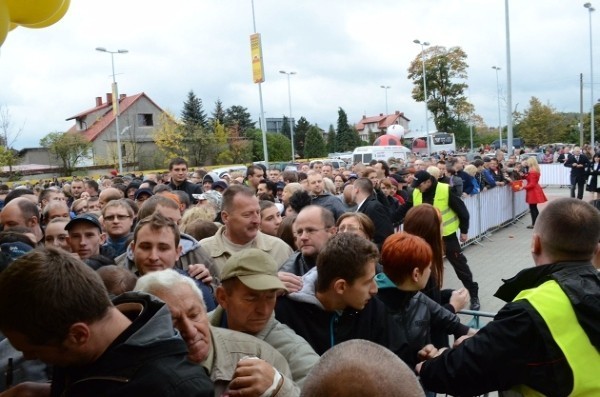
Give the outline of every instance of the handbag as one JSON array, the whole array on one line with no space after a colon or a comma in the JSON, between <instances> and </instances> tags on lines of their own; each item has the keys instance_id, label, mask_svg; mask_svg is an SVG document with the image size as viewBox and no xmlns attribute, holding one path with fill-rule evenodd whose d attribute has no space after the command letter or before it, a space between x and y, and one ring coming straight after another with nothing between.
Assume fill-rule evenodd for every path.
<instances>
[{"instance_id":1,"label":"handbag","mask_svg":"<svg viewBox=\"0 0 600 397\"><path fill-rule=\"evenodd\" d=\"M511 183L511 187L513 192L517 192L523 189L523 180L516 180Z\"/></svg>"}]
</instances>

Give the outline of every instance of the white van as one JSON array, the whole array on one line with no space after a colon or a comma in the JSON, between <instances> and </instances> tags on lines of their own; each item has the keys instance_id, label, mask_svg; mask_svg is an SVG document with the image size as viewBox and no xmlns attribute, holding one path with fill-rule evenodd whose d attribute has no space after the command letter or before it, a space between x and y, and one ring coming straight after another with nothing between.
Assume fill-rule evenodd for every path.
<instances>
[{"instance_id":1,"label":"white van","mask_svg":"<svg viewBox=\"0 0 600 397\"><path fill-rule=\"evenodd\" d=\"M412 152L407 148L398 144L398 146L368 146L358 147L354 149L352 159L354 163L360 162L367 165L371 160L382 160L387 161L391 158L407 160L407 156Z\"/></svg>"}]
</instances>

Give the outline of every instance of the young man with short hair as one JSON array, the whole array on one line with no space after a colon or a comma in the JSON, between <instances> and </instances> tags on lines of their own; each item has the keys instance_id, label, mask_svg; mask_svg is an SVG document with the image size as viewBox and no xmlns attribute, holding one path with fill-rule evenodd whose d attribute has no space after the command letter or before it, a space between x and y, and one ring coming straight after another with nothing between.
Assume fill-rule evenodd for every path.
<instances>
[{"instance_id":1,"label":"young man with short hair","mask_svg":"<svg viewBox=\"0 0 600 397\"><path fill-rule=\"evenodd\" d=\"M193 198L193 194L201 194L203 191L202 186L187 181L188 171L188 164L183 158L175 158L169 162L170 181L167 185L173 190L181 190L187 193L192 203L196 203L198 201Z\"/></svg>"},{"instance_id":2,"label":"young man with short hair","mask_svg":"<svg viewBox=\"0 0 600 397\"><path fill-rule=\"evenodd\" d=\"M126 251L134 221L134 212L130 205L123 199L109 201L102 209L102 215L103 223L107 236L105 245L111 248L115 257L122 254Z\"/></svg>"},{"instance_id":3,"label":"young man with short hair","mask_svg":"<svg viewBox=\"0 0 600 397\"><path fill-rule=\"evenodd\" d=\"M374 244L359 236L352 233L341 233L331 238L317 258L317 265L303 276L304 284L302 290L279 298L275 310L277 319L291 328L308 342L320 356L332 346L350 339L366 339L386 347L398 355L407 348L401 339L396 325L389 316L383 303L376 298L377 288L375 281L375 266L379 258L379 252Z\"/></svg>"}]
</instances>

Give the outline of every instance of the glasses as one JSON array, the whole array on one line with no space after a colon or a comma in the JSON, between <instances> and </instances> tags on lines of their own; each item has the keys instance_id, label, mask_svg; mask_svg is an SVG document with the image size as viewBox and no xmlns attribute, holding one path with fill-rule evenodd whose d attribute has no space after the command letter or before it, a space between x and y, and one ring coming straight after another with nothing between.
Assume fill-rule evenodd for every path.
<instances>
[{"instance_id":1,"label":"glasses","mask_svg":"<svg viewBox=\"0 0 600 397\"><path fill-rule=\"evenodd\" d=\"M104 216L103 219L107 221L114 222L115 220L122 221L132 217L128 215L111 215L107 216Z\"/></svg>"},{"instance_id":2,"label":"glasses","mask_svg":"<svg viewBox=\"0 0 600 397\"><path fill-rule=\"evenodd\" d=\"M361 228L355 225L343 225L338 228L338 231L343 233L346 232L356 232L361 230Z\"/></svg>"},{"instance_id":3,"label":"glasses","mask_svg":"<svg viewBox=\"0 0 600 397\"><path fill-rule=\"evenodd\" d=\"M321 229L313 228L299 229L294 232L294 235L298 237L302 236L305 232L308 236L311 236L320 231L326 230L329 228L327 227L323 228L319 228Z\"/></svg>"}]
</instances>

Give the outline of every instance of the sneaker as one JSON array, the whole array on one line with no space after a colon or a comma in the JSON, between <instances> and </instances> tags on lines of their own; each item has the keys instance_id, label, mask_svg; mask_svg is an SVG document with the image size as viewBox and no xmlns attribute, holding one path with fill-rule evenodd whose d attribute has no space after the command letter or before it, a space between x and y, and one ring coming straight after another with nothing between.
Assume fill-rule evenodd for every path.
<instances>
[{"instance_id":1,"label":"sneaker","mask_svg":"<svg viewBox=\"0 0 600 397\"><path fill-rule=\"evenodd\" d=\"M533 225L529 225L525 228L529 229L533 229L535 227Z\"/></svg>"},{"instance_id":2,"label":"sneaker","mask_svg":"<svg viewBox=\"0 0 600 397\"><path fill-rule=\"evenodd\" d=\"M480 303L479 298L475 296L476 297L471 297L470 309L474 311L479 311L481 307Z\"/></svg>"}]
</instances>

